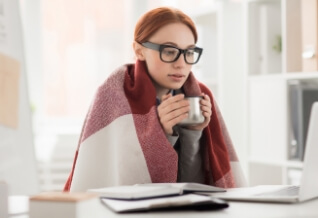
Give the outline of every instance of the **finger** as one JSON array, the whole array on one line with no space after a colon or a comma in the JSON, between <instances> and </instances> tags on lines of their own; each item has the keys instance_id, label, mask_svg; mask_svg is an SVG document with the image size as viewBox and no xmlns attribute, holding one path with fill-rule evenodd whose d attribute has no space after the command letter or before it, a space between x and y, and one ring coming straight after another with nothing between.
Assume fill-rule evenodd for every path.
<instances>
[{"instance_id":1,"label":"finger","mask_svg":"<svg viewBox=\"0 0 318 218\"><path fill-rule=\"evenodd\" d=\"M209 95L202 93L202 95L203 99L201 101L207 102L211 102Z\"/></svg>"},{"instance_id":2,"label":"finger","mask_svg":"<svg viewBox=\"0 0 318 218\"><path fill-rule=\"evenodd\" d=\"M161 102L165 101L166 100L171 97L173 96L171 95L173 94L169 93L164 95L161 97Z\"/></svg>"},{"instance_id":3,"label":"finger","mask_svg":"<svg viewBox=\"0 0 318 218\"><path fill-rule=\"evenodd\" d=\"M158 106L158 113L159 117L164 117L168 116L172 119L174 117L178 116L183 113L187 113L190 109L189 103L185 100L183 101L175 102L171 104L167 105L163 105L163 104Z\"/></svg>"},{"instance_id":4,"label":"finger","mask_svg":"<svg viewBox=\"0 0 318 218\"><path fill-rule=\"evenodd\" d=\"M210 118L212 114L209 112L203 112L202 114L205 118L206 119L210 119Z\"/></svg>"},{"instance_id":5,"label":"finger","mask_svg":"<svg viewBox=\"0 0 318 218\"><path fill-rule=\"evenodd\" d=\"M212 106L211 102L206 100L203 100L200 102L201 110L204 108L207 108L208 110L212 110Z\"/></svg>"},{"instance_id":6,"label":"finger","mask_svg":"<svg viewBox=\"0 0 318 218\"><path fill-rule=\"evenodd\" d=\"M179 123L183 120L188 117L188 113L184 113L180 115L173 118L166 122L169 126L174 126Z\"/></svg>"},{"instance_id":7,"label":"finger","mask_svg":"<svg viewBox=\"0 0 318 218\"><path fill-rule=\"evenodd\" d=\"M182 122L180 121L184 119L189 115L186 113L181 115L177 117L176 117L173 119L165 121L161 121L161 123L166 133L171 134L172 134L173 130L172 131L173 126L174 126L179 123Z\"/></svg>"},{"instance_id":8,"label":"finger","mask_svg":"<svg viewBox=\"0 0 318 218\"><path fill-rule=\"evenodd\" d=\"M204 98L204 99L209 100L210 100L210 98L208 94L202 93L202 94Z\"/></svg>"},{"instance_id":9,"label":"finger","mask_svg":"<svg viewBox=\"0 0 318 218\"><path fill-rule=\"evenodd\" d=\"M175 102L180 101L184 99L184 94L180 94L173 96L170 94L169 93L167 97L165 96L164 95L162 99L162 103L164 102L166 104L172 104L170 103Z\"/></svg>"},{"instance_id":10,"label":"finger","mask_svg":"<svg viewBox=\"0 0 318 218\"><path fill-rule=\"evenodd\" d=\"M210 115L212 114L211 108L206 106L201 106L201 109L202 113L206 113Z\"/></svg>"},{"instance_id":11,"label":"finger","mask_svg":"<svg viewBox=\"0 0 318 218\"><path fill-rule=\"evenodd\" d=\"M178 108L178 109L167 112L168 113L163 112L163 115L161 117L161 121L164 122L168 122L177 118L181 116L186 117L188 116L189 107L180 107L182 108ZM179 119L178 120L179 122Z\"/></svg>"},{"instance_id":12,"label":"finger","mask_svg":"<svg viewBox=\"0 0 318 218\"><path fill-rule=\"evenodd\" d=\"M200 101L201 106L201 110L208 111L206 110L211 110L212 106L210 99L208 95L203 96L205 97Z\"/></svg>"},{"instance_id":13,"label":"finger","mask_svg":"<svg viewBox=\"0 0 318 218\"><path fill-rule=\"evenodd\" d=\"M181 108L189 108L189 103L188 101L184 99L184 95L180 95L182 96L175 96L171 97L163 102L159 105L160 107L160 111L165 114L169 113L173 111ZM189 109L185 109L187 110Z\"/></svg>"}]
</instances>

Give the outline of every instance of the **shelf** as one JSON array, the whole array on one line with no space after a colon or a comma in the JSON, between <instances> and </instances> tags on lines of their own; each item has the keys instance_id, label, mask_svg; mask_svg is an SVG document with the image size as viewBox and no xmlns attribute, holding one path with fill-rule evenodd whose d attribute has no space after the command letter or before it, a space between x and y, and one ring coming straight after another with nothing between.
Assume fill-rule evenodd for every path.
<instances>
[{"instance_id":1,"label":"shelf","mask_svg":"<svg viewBox=\"0 0 318 218\"><path fill-rule=\"evenodd\" d=\"M284 77L284 75L282 74L266 74L262 75L249 75L248 77L248 81L254 81L268 79L283 79Z\"/></svg>"},{"instance_id":2,"label":"shelf","mask_svg":"<svg viewBox=\"0 0 318 218\"><path fill-rule=\"evenodd\" d=\"M247 1L247 14L248 66L248 75L277 74L295 72L301 72L312 71L313 68L318 70L317 62L317 58L313 58L303 59L302 54L305 47L316 45L317 37L317 24L311 23L309 24L306 19L313 20L302 14L302 10L303 2L300 0L269 0L265 1ZM317 16L317 12L311 11L309 13L313 16ZM307 39L306 35L313 35ZM311 42L312 38L316 40ZM304 41L306 37L306 44Z\"/></svg>"},{"instance_id":3,"label":"shelf","mask_svg":"<svg viewBox=\"0 0 318 218\"><path fill-rule=\"evenodd\" d=\"M287 79L300 79L298 80L307 79L318 79L318 72L295 72L291 73L287 73L282 75Z\"/></svg>"},{"instance_id":4,"label":"shelf","mask_svg":"<svg viewBox=\"0 0 318 218\"><path fill-rule=\"evenodd\" d=\"M303 80L310 79L318 79L318 72L290 72L290 73L272 74L254 75L249 75L248 78L249 81L257 80L270 79L284 79L288 80L295 79Z\"/></svg>"},{"instance_id":5,"label":"shelf","mask_svg":"<svg viewBox=\"0 0 318 218\"><path fill-rule=\"evenodd\" d=\"M306 131L309 111L313 101L318 101L318 80L318 72L304 67L304 60L302 56L304 29L304 25L312 29L313 35L317 41L317 23L312 27L304 21L303 4L308 2L304 0L248 0L243 2L245 6L245 20L246 30L245 38L246 48L245 77L247 85L246 94L247 98L246 105L248 147L250 156L249 163L251 172L250 179L254 184L264 181L268 183L293 183L297 180L288 174L294 170L296 175L303 170L303 164L301 160L289 160L288 158L291 154L291 143L297 140L297 155L301 156L304 150L303 141ZM279 35L280 40L275 41L275 37ZM317 11L310 11L317 16ZM297 84L305 85L297 87Z\"/></svg>"},{"instance_id":6,"label":"shelf","mask_svg":"<svg viewBox=\"0 0 318 218\"><path fill-rule=\"evenodd\" d=\"M277 161L271 161L264 159L254 158L250 158L249 161L251 163L261 164L265 165L269 165L278 167L279 166L287 168L302 169L303 167L303 163L304 162L295 160Z\"/></svg>"},{"instance_id":7,"label":"shelf","mask_svg":"<svg viewBox=\"0 0 318 218\"><path fill-rule=\"evenodd\" d=\"M285 165L290 168L293 168L302 169L304 164L303 163L302 161L290 160L288 161L287 161Z\"/></svg>"}]
</instances>

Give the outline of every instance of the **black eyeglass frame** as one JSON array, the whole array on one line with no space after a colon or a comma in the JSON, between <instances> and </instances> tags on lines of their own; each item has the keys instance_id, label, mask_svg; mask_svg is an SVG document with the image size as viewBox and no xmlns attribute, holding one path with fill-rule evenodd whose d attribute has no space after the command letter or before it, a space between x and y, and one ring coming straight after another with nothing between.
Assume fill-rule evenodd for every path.
<instances>
[{"instance_id":1,"label":"black eyeglass frame","mask_svg":"<svg viewBox=\"0 0 318 218\"><path fill-rule=\"evenodd\" d=\"M166 63L172 63L178 60L181 54L183 54L185 62L188 64L192 65L197 63L199 60L203 51L203 49L198 47L196 47L188 49L181 49L174 46L162 44L158 44L150 42L139 43L147 48L154 50L159 51L161 61L165 62ZM173 48L178 50L179 52L175 59L171 61L166 61L162 59L162 50L166 48ZM186 58L186 54L188 50L193 50L198 53L198 57L196 61L192 63L189 63Z\"/></svg>"}]
</instances>

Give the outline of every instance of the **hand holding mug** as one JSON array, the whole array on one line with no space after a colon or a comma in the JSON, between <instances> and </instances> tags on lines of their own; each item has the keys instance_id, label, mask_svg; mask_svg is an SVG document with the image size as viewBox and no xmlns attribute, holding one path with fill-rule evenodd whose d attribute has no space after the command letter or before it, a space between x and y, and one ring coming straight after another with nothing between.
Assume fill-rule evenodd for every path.
<instances>
[{"instance_id":1,"label":"hand holding mug","mask_svg":"<svg viewBox=\"0 0 318 218\"><path fill-rule=\"evenodd\" d=\"M209 123L211 118L212 112L212 105L209 96L206 94L202 93L202 96L198 97L197 98L196 96L197 100L191 100L194 105L194 111L192 114L193 118L192 120L195 120L195 122L188 122L186 125L182 124L182 122L187 122L187 120L181 121L181 122L180 124L185 126L186 127L185 128L193 130L201 130L205 128ZM191 115L191 112L190 110L189 115ZM191 116L189 116L190 120ZM190 108L192 109L191 105Z\"/></svg>"},{"instance_id":2,"label":"hand holding mug","mask_svg":"<svg viewBox=\"0 0 318 218\"><path fill-rule=\"evenodd\" d=\"M163 96L161 100L161 104L159 105L157 109L160 122L166 134L170 134L171 135L173 134L173 130L172 128L183 120L188 117L189 107L189 101L185 100L184 98L184 94L180 94L173 96L169 92L169 94Z\"/></svg>"}]
</instances>

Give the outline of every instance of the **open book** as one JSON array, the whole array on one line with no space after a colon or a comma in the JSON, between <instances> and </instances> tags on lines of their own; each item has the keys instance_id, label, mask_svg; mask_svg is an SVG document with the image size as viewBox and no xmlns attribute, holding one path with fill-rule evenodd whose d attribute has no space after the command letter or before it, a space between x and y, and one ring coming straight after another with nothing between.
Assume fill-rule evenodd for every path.
<instances>
[{"instance_id":1,"label":"open book","mask_svg":"<svg viewBox=\"0 0 318 218\"><path fill-rule=\"evenodd\" d=\"M104 198L115 199L132 200L152 198L155 198L167 196L175 196L180 195L197 192L225 192L225 189L217 187L195 183L149 183L145 184L139 184L131 186L120 186L110 187L95 189L89 189L88 192L98 193L100 197Z\"/></svg>"}]
</instances>

